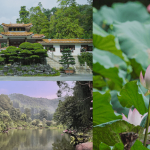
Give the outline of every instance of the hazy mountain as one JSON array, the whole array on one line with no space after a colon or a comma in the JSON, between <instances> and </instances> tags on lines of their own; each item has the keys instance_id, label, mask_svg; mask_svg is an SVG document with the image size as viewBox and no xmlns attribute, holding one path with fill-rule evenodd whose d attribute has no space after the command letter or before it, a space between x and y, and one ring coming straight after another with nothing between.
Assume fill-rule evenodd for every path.
<instances>
[{"instance_id":1,"label":"hazy mountain","mask_svg":"<svg viewBox=\"0 0 150 150\"><path fill-rule=\"evenodd\" d=\"M58 98L52 99L42 98L38 98L30 97L22 94L18 94L14 93L16 94L11 94L7 96L9 97L12 102L13 100L13 105L16 109L18 106L16 105L16 106L14 105L20 103L19 104L20 109L21 107L28 108L37 108L38 110L41 109L39 110L46 109L48 112L53 113L54 113L56 108L57 108L59 101L59 100L64 101L65 99L65 97Z\"/></svg>"}]
</instances>

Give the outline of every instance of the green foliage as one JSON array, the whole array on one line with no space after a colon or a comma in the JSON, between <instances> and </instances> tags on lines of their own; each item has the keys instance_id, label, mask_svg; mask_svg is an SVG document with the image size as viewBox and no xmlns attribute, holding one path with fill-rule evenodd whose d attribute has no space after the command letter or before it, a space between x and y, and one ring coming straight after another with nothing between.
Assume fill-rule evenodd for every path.
<instances>
[{"instance_id":1,"label":"green foliage","mask_svg":"<svg viewBox=\"0 0 150 150\"><path fill-rule=\"evenodd\" d=\"M129 82L124 86L120 92L120 96L119 94L118 98L122 106L124 107L131 108L129 107L134 106L139 112L139 113L143 115L144 114L148 111L148 110L145 105L145 103L143 99L142 94L141 95L138 91L137 81L132 81L130 82Z\"/></svg>"},{"instance_id":2,"label":"green foliage","mask_svg":"<svg viewBox=\"0 0 150 150\"><path fill-rule=\"evenodd\" d=\"M136 149L148 150L148 148L144 147L142 142L138 140L136 140L134 144L131 148L131 150L138 150Z\"/></svg>"},{"instance_id":3,"label":"green foliage","mask_svg":"<svg viewBox=\"0 0 150 150\"><path fill-rule=\"evenodd\" d=\"M39 117L42 122L43 118L47 119L48 115L48 114L47 110L41 110L40 112L40 116Z\"/></svg>"},{"instance_id":4,"label":"green foliage","mask_svg":"<svg viewBox=\"0 0 150 150\"><path fill-rule=\"evenodd\" d=\"M62 102L62 101L59 102L58 107L55 112L53 118L57 123L58 124L67 125L69 129L70 128L76 128L79 130L81 130L81 128L87 129L87 128L91 127L92 123L92 111L90 111L90 107L92 107L91 99L92 99L91 91L89 86L87 86L91 83L87 81L83 82L82 81L82 85L80 82L76 82L76 84L74 88L73 96L69 96L64 99L66 100ZM59 93L61 93L65 90L66 91L70 89L67 86L66 82L59 82L58 85L60 88ZM61 87L64 87L62 90Z\"/></svg>"},{"instance_id":5,"label":"green foliage","mask_svg":"<svg viewBox=\"0 0 150 150\"><path fill-rule=\"evenodd\" d=\"M61 60L59 60L60 64L62 64L66 70L67 69L69 68L69 65L74 65L75 64L75 60L71 54L71 50L69 49L65 49L61 51L63 56L61 56Z\"/></svg>"},{"instance_id":6,"label":"green foliage","mask_svg":"<svg viewBox=\"0 0 150 150\"><path fill-rule=\"evenodd\" d=\"M104 143L100 143L99 148L99 150L111 150L111 148L107 145Z\"/></svg>"},{"instance_id":7,"label":"green foliage","mask_svg":"<svg viewBox=\"0 0 150 150\"><path fill-rule=\"evenodd\" d=\"M92 68L93 66L93 57L92 53L86 52L82 52L79 56L78 54L78 59L80 63L81 64L85 64L85 61L89 67Z\"/></svg>"},{"instance_id":8,"label":"green foliage","mask_svg":"<svg viewBox=\"0 0 150 150\"><path fill-rule=\"evenodd\" d=\"M17 18L16 22L18 23L22 23L26 24L29 23L29 11L26 10L26 6L21 6L21 11L20 9L19 14L20 18Z\"/></svg>"},{"instance_id":9,"label":"green foliage","mask_svg":"<svg viewBox=\"0 0 150 150\"><path fill-rule=\"evenodd\" d=\"M143 128L139 126L135 126L123 120L119 121L118 121L111 123L113 124L109 124L104 126L99 125L94 127L93 130L93 147L94 149L98 149L99 148L99 144L102 142L108 145L109 146L113 146L117 143L122 143L119 133L126 132L134 132L139 134L139 137L142 136L143 132Z\"/></svg>"},{"instance_id":10,"label":"green foliage","mask_svg":"<svg viewBox=\"0 0 150 150\"><path fill-rule=\"evenodd\" d=\"M57 10L53 16L51 16L50 25L51 38L57 38L61 39L68 38L66 39L75 38L81 38L84 32L84 30L81 26L80 28L78 16L80 15L78 9L76 5L72 5L69 7L62 7L58 9Z\"/></svg>"},{"instance_id":11,"label":"green foliage","mask_svg":"<svg viewBox=\"0 0 150 150\"><path fill-rule=\"evenodd\" d=\"M112 7L102 6L100 10L94 13L93 17L93 21L97 23L99 25L103 25L101 24L105 21L106 24L109 25L113 23L114 21L123 22L132 21L145 22L150 19L150 17L147 11L145 6L139 2L128 2L126 3L113 3ZM101 16L101 21L99 21L100 19ZM124 15L125 14L127 15Z\"/></svg>"},{"instance_id":12,"label":"green foliage","mask_svg":"<svg viewBox=\"0 0 150 150\"><path fill-rule=\"evenodd\" d=\"M108 122L114 120L120 119L123 117L119 115L120 116L116 116L113 109L112 108L111 103L110 105L111 95L108 93L102 94L98 92L94 92L93 95L94 102L93 105L93 125L96 125Z\"/></svg>"},{"instance_id":13,"label":"green foliage","mask_svg":"<svg viewBox=\"0 0 150 150\"><path fill-rule=\"evenodd\" d=\"M23 65L35 63L43 63L41 64L45 63L43 61L46 56L47 58L47 52L43 47L41 44L37 43L32 43L34 44L27 42L25 42L21 44L20 43L19 48L17 48L13 46L9 46L6 50L2 50L0 53L2 54L4 55L2 55L0 60L6 64L15 62L21 62L22 64Z\"/></svg>"},{"instance_id":14,"label":"green foliage","mask_svg":"<svg viewBox=\"0 0 150 150\"><path fill-rule=\"evenodd\" d=\"M47 17L42 11L40 6L36 6L38 7L34 7L30 8L30 21L33 25L32 29L31 27L31 32L39 34L43 34L47 37L45 38L49 38L49 23Z\"/></svg>"},{"instance_id":15,"label":"green foliage","mask_svg":"<svg viewBox=\"0 0 150 150\"><path fill-rule=\"evenodd\" d=\"M94 100L93 111L94 114L93 119L94 125L99 124L99 129L96 127L99 130L94 129L94 149L98 149L102 142L108 145L101 145L109 149L109 146L114 146L113 149L124 149L119 147L119 143L115 148L114 144L122 142L119 140L115 139L115 135L126 131L115 131L120 129L127 128L127 126L122 124L119 128L116 122L120 122L114 117L123 117L119 114L123 114L130 118L128 113L130 109L136 108L141 115L144 115L147 111L149 101L147 97L143 96L147 89L142 88L138 81L141 70L144 73L146 69L150 62L149 55L149 30L150 28L149 23L150 17L145 7L139 2L128 2L126 3L114 3L111 7L103 6L98 10L94 9L93 14L93 42L94 46L93 57L93 69L94 75L93 80L94 92L93 96ZM142 149L142 144L137 140L131 149ZM145 116L140 125L144 128L145 126L147 116ZM111 130L106 134L106 125ZM144 140L140 133L139 140ZM100 122L104 119L104 123ZM114 128L110 126L114 124Z\"/></svg>"}]
</instances>

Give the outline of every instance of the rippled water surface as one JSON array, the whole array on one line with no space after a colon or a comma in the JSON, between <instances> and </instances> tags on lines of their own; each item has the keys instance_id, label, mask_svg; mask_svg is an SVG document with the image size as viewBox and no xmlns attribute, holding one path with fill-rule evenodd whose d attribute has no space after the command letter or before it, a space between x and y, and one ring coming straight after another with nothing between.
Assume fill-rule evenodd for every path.
<instances>
[{"instance_id":1,"label":"rippled water surface","mask_svg":"<svg viewBox=\"0 0 150 150\"><path fill-rule=\"evenodd\" d=\"M18 130L14 129L16 130L9 130L9 132L8 134L4 133L0 133L0 150L75 150L75 148L71 145L70 144L70 139L68 135L67 134L63 134L62 136L62 130L41 129L32 129L22 130Z\"/></svg>"}]
</instances>

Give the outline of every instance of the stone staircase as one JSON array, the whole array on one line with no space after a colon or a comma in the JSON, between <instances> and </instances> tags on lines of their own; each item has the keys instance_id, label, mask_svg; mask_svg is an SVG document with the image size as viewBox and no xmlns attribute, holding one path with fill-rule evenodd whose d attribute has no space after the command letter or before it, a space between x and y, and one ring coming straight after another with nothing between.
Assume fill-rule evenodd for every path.
<instances>
[{"instance_id":1,"label":"stone staircase","mask_svg":"<svg viewBox=\"0 0 150 150\"><path fill-rule=\"evenodd\" d=\"M58 70L61 69L59 68L63 66L60 64L59 63L59 62L52 58L48 57L46 58L47 64L49 64L52 68L56 68L54 69Z\"/></svg>"},{"instance_id":2,"label":"stone staircase","mask_svg":"<svg viewBox=\"0 0 150 150\"><path fill-rule=\"evenodd\" d=\"M75 65L71 65L69 66L75 69L75 74L92 74L92 71L89 66L85 65L86 66L80 66L80 64L78 60L78 57L76 56L74 56L76 64ZM59 60L61 59L61 56L54 56L52 57L50 56L46 58L47 64L49 64L51 67L57 69L55 70L59 70L61 66L63 65L59 64Z\"/></svg>"}]
</instances>

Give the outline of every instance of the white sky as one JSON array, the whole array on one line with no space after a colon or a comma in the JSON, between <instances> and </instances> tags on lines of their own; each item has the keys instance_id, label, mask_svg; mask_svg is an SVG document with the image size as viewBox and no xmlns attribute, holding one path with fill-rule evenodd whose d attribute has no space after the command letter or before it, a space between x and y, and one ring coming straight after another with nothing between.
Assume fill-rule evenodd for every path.
<instances>
[{"instance_id":1,"label":"white sky","mask_svg":"<svg viewBox=\"0 0 150 150\"><path fill-rule=\"evenodd\" d=\"M16 19L19 18L19 12L21 8L21 6L26 6L27 11L28 10L32 7L36 7L40 1L45 9L50 9L54 7L58 7L58 5L57 0L0 0L0 24L4 23L9 24L10 22L12 23L16 23ZM87 0L77 0L75 1L79 4L87 4Z\"/></svg>"}]
</instances>

